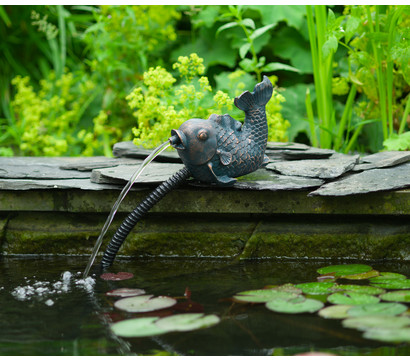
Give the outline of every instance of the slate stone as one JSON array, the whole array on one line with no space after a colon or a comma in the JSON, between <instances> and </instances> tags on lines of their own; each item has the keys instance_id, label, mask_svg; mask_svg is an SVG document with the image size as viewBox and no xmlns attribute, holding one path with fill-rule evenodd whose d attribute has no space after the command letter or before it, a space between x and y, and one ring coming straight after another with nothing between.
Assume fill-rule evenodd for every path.
<instances>
[{"instance_id":1,"label":"slate stone","mask_svg":"<svg viewBox=\"0 0 410 360\"><path fill-rule=\"evenodd\" d=\"M306 150L310 149L310 146L303 144L291 142L267 142L267 146L266 148L270 150Z\"/></svg>"},{"instance_id":2,"label":"slate stone","mask_svg":"<svg viewBox=\"0 0 410 360\"><path fill-rule=\"evenodd\" d=\"M129 180L133 174L139 167L121 165L113 168L97 169L93 169L91 177L91 181L97 183L123 184L129 181ZM155 163L153 162L147 166L137 180L135 184L142 183L146 184L153 183L160 183L170 178L171 176L184 167L182 164L175 164Z\"/></svg>"},{"instance_id":3,"label":"slate stone","mask_svg":"<svg viewBox=\"0 0 410 360\"><path fill-rule=\"evenodd\" d=\"M335 153L329 159L305 160L283 161L271 162L265 167L270 170L276 171L283 175L292 176L300 176L325 179L332 179L340 176L353 168L359 159L359 155L353 156Z\"/></svg>"},{"instance_id":4,"label":"slate stone","mask_svg":"<svg viewBox=\"0 0 410 360\"><path fill-rule=\"evenodd\" d=\"M382 169L375 169L364 171L360 173L349 175L337 181L326 184L308 195L312 196L318 195L323 196L343 196L357 194L363 194L373 192L398 189L402 189L410 186L410 162L396 166Z\"/></svg>"},{"instance_id":5,"label":"slate stone","mask_svg":"<svg viewBox=\"0 0 410 360\"><path fill-rule=\"evenodd\" d=\"M315 159L326 159L336 153L334 150L311 147L312 148L310 148L306 150L283 150L282 155L283 153L283 158L286 160L292 160Z\"/></svg>"},{"instance_id":6,"label":"slate stone","mask_svg":"<svg viewBox=\"0 0 410 360\"><path fill-rule=\"evenodd\" d=\"M0 179L0 190L22 190L45 189L70 189L93 190L122 189L122 187L113 185L101 184L97 184L93 183L88 179L20 179Z\"/></svg>"},{"instance_id":7,"label":"slate stone","mask_svg":"<svg viewBox=\"0 0 410 360\"><path fill-rule=\"evenodd\" d=\"M0 161L0 178L17 179L82 179L89 179L90 175L90 172L86 173L73 170L63 170L59 168L59 164L23 164L19 163L15 164L2 164Z\"/></svg>"},{"instance_id":8,"label":"slate stone","mask_svg":"<svg viewBox=\"0 0 410 360\"><path fill-rule=\"evenodd\" d=\"M154 149L146 149L142 147L137 147L131 140L126 142L120 142L115 144L113 148L113 155L117 157L129 157L133 158L144 159L151 154ZM163 162L182 163L176 150L168 151L168 148L154 159L158 162Z\"/></svg>"},{"instance_id":9,"label":"slate stone","mask_svg":"<svg viewBox=\"0 0 410 360\"><path fill-rule=\"evenodd\" d=\"M278 175L271 171L263 169L260 169L252 173L241 177L237 181L233 186L233 188L250 190L269 190L273 191L284 190L301 190L317 188L325 182L320 179L315 179L306 177Z\"/></svg>"},{"instance_id":10,"label":"slate stone","mask_svg":"<svg viewBox=\"0 0 410 360\"><path fill-rule=\"evenodd\" d=\"M381 152L366 156L360 159L361 161L360 163L355 165L355 167L351 170L356 171L362 171L377 168L384 168L393 166L404 163L410 161L410 151L384 151L386 152Z\"/></svg>"},{"instance_id":11,"label":"slate stone","mask_svg":"<svg viewBox=\"0 0 410 360\"><path fill-rule=\"evenodd\" d=\"M87 171L91 171L98 168L106 168L121 165L127 165L134 166L142 163L143 161L139 159L125 158L109 158L102 156L98 157L83 157L75 158L76 161L65 164L60 166L60 169L68 170Z\"/></svg>"}]
</instances>

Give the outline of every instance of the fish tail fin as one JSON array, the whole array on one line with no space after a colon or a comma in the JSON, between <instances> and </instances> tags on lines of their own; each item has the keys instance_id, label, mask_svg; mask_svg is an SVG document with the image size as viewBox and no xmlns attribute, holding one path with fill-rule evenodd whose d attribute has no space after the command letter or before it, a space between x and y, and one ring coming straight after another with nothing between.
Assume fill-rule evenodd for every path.
<instances>
[{"instance_id":1,"label":"fish tail fin","mask_svg":"<svg viewBox=\"0 0 410 360\"><path fill-rule=\"evenodd\" d=\"M267 76L264 76L262 82L258 83L255 87L253 92L246 91L239 96L235 98L234 102L236 107L245 112L254 108L265 106L270 99L272 95L273 89L272 83L270 81Z\"/></svg>"}]
</instances>

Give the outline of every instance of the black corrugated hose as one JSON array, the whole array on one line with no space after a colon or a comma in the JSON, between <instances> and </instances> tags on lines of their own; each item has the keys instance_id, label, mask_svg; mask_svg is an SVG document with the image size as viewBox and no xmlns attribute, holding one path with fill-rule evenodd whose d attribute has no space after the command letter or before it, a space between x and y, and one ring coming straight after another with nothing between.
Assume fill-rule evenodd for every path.
<instances>
[{"instance_id":1,"label":"black corrugated hose","mask_svg":"<svg viewBox=\"0 0 410 360\"><path fill-rule=\"evenodd\" d=\"M187 180L191 175L187 168L184 167L168 179L161 184L153 191L130 213L118 229L109 243L101 261L101 265L103 268L107 268L112 265L119 250L128 235L141 218L158 202L167 194L174 189Z\"/></svg>"}]
</instances>

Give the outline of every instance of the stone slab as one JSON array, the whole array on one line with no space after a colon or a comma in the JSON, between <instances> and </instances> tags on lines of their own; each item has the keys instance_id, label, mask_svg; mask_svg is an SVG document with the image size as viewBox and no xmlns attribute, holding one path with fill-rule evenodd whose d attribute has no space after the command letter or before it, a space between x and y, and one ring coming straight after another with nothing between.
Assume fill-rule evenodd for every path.
<instances>
[{"instance_id":1,"label":"stone slab","mask_svg":"<svg viewBox=\"0 0 410 360\"><path fill-rule=\"evenodd\" d=\"M332 182L324 185L309 194L311 196L319 195L322 196L342 196L360 194L398 189L402 189L410 186L410 162L395 166L382 169L375 169L364 171L360 173L349 175L335 182Z\"/></svg>"},{"instance_id":2,"label":"stone slab","mask_svg":"<svg viewBox=\"0 0 410 360\"><path fill-rule=\"evenodd\" d=\"M272 150L306 150L310 149L310 146L304 144L291 142L267 142L267 147L265 148Z\"/></svg>"},{"instance_id":3,"label":"stone slab","mask_svg":"<svg viewBox=\"0 0 410 360\"><path fill-rule=\"evenodd\" d=\"M30 165L26 164L25 165L15 164L10 165L0 164L0 178L15 179L89 179L91 174L90 172L81 172L74 170L66 170L60 169L58 164L47 165L41 164Z\"/></svg>"},{"instance_id":4,"label":"stone slab","mask_svg":"<svg viewBox=\"0 0 410 360\"><path fill-rule=\"evenodd\" d=\"M333 150L327 149L323 149L311 147L312 148L310 148L306 150L283 150L282 155L283 153L283 158L286 160L292 160L313 159L326 159L330 157L334 154L337 153Z\"/></svg>"},{"instance_id":5,"label":"stone slab","mask_svg":"<svg viewBox=\"0 0 410 360\"><path fill-rule=\"evenodd\" d=\"M307 160L279 161L270 163L265 168L281 173L282 175L293 176L300 176L324 179L333 179L339 177L353 168L359 159L359 155L353 156L336 153L327 159Z\"/></svg>"},{"instance_id":6,"label":"stone slab","mask_svg":"<svg viewBox=\"0 0 410 360\"><path fill-rule=\"evenodd\" d=\"M95 183L122 184L126 183L139 168L139 166L131 166L121 165L112 168L98 169L93 169L91 177L91 181ZM181 164L161 163L155 163L153 162L147 166L137 180L135 184L144 183L159 183L165 181L185 166Z\"/></svg>"},{"instance_id":7,"label":"stone slab","mask_svg":"<svg viewBox=\"0 0 410 360\"><path fill-rule=\"evenodd\" d=\"M110 167L122 165L127 165L134 166L142 163L142 159L122 158L109 158L102 156L98 157L84 157L74 158L75 160L63 165L59 165L60 169L68 170L87 171L92 171L93 169Z\"/></svg>"},{"instance_id":8,"label":"stone slab","mask_svg":"<svg viewBox=\"0 0 410 360\"><path fill-rule=\"evenodd\" d=\"M144 159L151 154L154 149L146 149L142 147L137 147L131 140L126 142L121 142L114 144L113 149L113 155L117 157L129 157L133 158ZM173 149L168 151L168 148L156 157L156 161L161 162L165 162L182 163L176 150Z\"/></svg>"},{"instance_id":9,"label":"stone slab","mask_svg":"<svg viewBox=\"0 0 410 360\"><path fill-rule=\"evenodd\" d=\"M384 168L393 166L401 164L410 161L410 151L385 151L362 157L360 163L355 165L355 167L351 170L356 171L361 171L368 170L376 168Z\"/></svg>"}]
</instances>

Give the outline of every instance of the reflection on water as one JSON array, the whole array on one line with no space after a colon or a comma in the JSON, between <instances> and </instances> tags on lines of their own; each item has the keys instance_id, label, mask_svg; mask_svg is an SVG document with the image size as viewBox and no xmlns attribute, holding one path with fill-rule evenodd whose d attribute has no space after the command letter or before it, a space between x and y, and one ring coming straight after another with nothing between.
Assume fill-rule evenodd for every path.
<instances>
[{"instance_id":1,"label":"reflection on water","mask_svg":"<svg viewBox=\"0 0 410 360\"><path fill-rule=\"evenodd\" d=\"M358 331L342 328L340 320L326 320L314 314L284 315L271 312L260 305L248 306L230 303L227 299L239 291L260 288L269 284L298 283L312 281L317 277L316 269L331 263L322 261L255 261L235 262L208 260L166 260L150 259L118 260L110 270L114 272L125 271L134 273L133 279L118 282L101 280L98 276L96 267L92 268L87 282L81 278L86 257L61 257L27 258L3 257L0 261L0 355L95 355L142 354L147 355L159 353L189 355L289 355L309 351L323 351L344 355L410 355L410 344L395 345L363 339ZM104 295L107 291L121 287L144 288L148 294L174 296L182 296L188 286L191 291L193 301L201 304L206 314L215 313L223 319L216 327L186 333L171 333L152 338L120 339L109 331L109 322L129 316L113 308L113 299ZM410 263L382 262L368 264L381 271L398 272L410 277Z\"/></svg>"}]
</instances>

